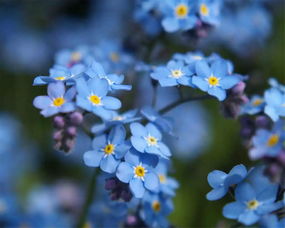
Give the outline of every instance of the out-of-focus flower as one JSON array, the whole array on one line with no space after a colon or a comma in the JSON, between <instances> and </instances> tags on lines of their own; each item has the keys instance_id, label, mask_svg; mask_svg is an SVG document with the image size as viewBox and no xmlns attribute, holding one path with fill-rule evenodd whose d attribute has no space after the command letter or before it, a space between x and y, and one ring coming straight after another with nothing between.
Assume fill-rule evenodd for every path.
<instances>
[{"instance_id":1,"label":"out-of-focus flower","mask_svg":"<svg viewBox=\"0 0 285 228\"><path fill-rule=\"evenodd\" d=\"M285 93L282 93L281 91L276 88L272 88L268 90L267 90L264 95L265 103L265 107L264 111L273 121L277 121L281 115L281 117L285 117Z\"/></svg>"}]
</instances>

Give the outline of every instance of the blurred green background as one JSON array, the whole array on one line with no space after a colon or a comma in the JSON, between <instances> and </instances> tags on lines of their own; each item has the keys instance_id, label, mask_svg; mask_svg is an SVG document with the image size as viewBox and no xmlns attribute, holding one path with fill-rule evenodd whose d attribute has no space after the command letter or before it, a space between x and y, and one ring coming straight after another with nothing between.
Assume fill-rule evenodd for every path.
<instances>
[{"instance_id":1,"label":"blurred green background","mask_svg":"<svg viewBox=\"0 0 285 228\"><path fill-rule=\"evenodd\" d=\"M174 200L175 204L175 211L170 217L172 222L178 227L229 227L233 223L222 218L222 208L225 203L231 201L230 196L216 202L210 202L206 200L205 195L210 189L207 182L207 174L214 169L229 171L234 165L242 163L249 167L255 164L249 161L246 150L243 146L239 134L239 121L224 118L221 114L218 102L214 100L201 102L209 114L210 131L208 132L211 142L204 153L199 157L189 162L183 162L176 159L174 163L175 171L174 175L180 183L180 187ZM32 87L33 78L39 74L44 75L48 74L48 64L45 68L32 72L19 71L15 70L11 71L7 68L0 68L0 90L1 96L0 111L4 111L19 119L23 126L24 137L38 143L40 150L39 168L36 173L27 173L25 178L18 185L20 194L25 194L33 184L40 182L51 182L58 178L72 178L76 180L87 178L86 173L80 166L73 164L68 164L59 160L52 148L51 136L52 132L51 119L43 118L32 105L33 97L45 93L45 87ZM274 12L273 31L265 46L254 55L246 59L237 57L230 51L216 47L211 49L221 54L225 58L232 60L235 66L235 71L244 74L250 75L249 86L246 90L248 94L259 93L268 87L267 80L270 76L276 77L281 83L285 84L285 19L284 8L281 7ZM38 28L43 29L48 25L42 14L30 16L29 12L39 12L40 6L32 1L26 1L27 20L34 22ZM62 4L64 10L68 10L72 13L80 15L84 10L74 7L70 9ZM195 132L189 132L189 137Z\"/></svg>"}]
</instances>

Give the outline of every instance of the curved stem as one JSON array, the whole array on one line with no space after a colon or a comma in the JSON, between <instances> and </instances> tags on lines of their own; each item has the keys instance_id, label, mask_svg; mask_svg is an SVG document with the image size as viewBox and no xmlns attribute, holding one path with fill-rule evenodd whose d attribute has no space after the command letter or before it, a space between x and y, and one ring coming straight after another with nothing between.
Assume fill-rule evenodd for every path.
<instances>
[{"instance_id":1,"label":"curved stem","mask_svg":"<svg viewBox=\"0 0 285 228\"><path fill-rule=\"evenodd\" d=\"M203 95L205 96L194 97L182 99L175 102L171 104L160 110L159 111L160 114L163 114L168 112L177 106L184 103L192 101L204 100L205 99L212 98L212 96L208 95Z\"/></svg>"},{"instance_id":2,"label":"curved stem","mask_svg":"<svg viewBox=\"0 0 285 228\"><path fill-rule=\"evenodd\" d=\"M89 185L87 190L84 204L76 227L81 228L83 228L86 222L86 220L90 206L94 199L94 195L96 183L97 172L97 168L95 168L92 175Z\"/></svg>"}]
</instances>

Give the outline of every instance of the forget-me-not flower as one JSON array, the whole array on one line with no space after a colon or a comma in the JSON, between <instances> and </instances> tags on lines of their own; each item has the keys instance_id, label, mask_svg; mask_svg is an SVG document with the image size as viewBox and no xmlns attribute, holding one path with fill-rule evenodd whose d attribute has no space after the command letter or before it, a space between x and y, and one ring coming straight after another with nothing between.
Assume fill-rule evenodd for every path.
<instances>
[{"instance_id":1,"label":"forget-me-not flower","mask_svg":"<svg viewBox=\"0 0 285 228\"><path fill-rule=\"evenodd\" d=\"M193 74L185 64L181 61L176 61L172 60L167 63L166 67L164 66L160 66L155 68L153 73L151 73L151 77L154 79L159 81L160 85L164 87L167 86L175 86L180 84L183 85L190 86L191 84L191 77Z\"/></svg>"},{"instance_id":2,"label":"forget-me-not flower","mask_svg":"<svg viewBox=\"0 0 285 228\"><path fill-rule=\"evenodd\" d=\"M256 134L252 139L253 144L253 148L249 151L249 154L250 158L255 160L264 157L264 156L273 157L277 156L281 150L283 146L283 144L285 137L284 123L283 121L280 121L276 122L274 127L272 131L270 131L263 129L259 129L256 133Z\"/></svg>"},{"instance_id":3,"label":"forget-me-not flower","mask_svg":"<svg viewBox=\"0 0 285 228\"><path fill-rule=\"evenodd\" d=\"M156 173L154 172L153 167L155 167L158 161L157 156L148 154L142 154L138 152L132 148L125 156L125 162L120 163L117 169L116 175L120 181L125 183L129 183L130 190L136 198L142 198L146 190L157 192L159 189L159 179Z\"/></svg>"},{"instance_id":4,"label":"forget-me-not flower","mask_svg":"<svg viewBox=\"0 0 285 228\"><path fill-rule=\"evenodd\" d=\"M111 74L106 74L106 73L103 67L100 63L94 61L91 66L86 72L87 75L91 78L97 77L102 78L107 80L109 84L111 90L131 90L131 85L124 85L120 84L124 81L124 77L123 75Z\"/></svg>"},{"instance_id":5,"label":"forget-me-not flower","mask_svg":"<svg viewBox=\"0 0 285 228\"><path fill-rule=\"evenodd\" d=\"M121 103L119 99L110 96L106 96L109 90L109 85L106 79L101 79L96 77L86 81L82 78L76 79L76 86L78 94L76 98L77 105L83 109L92 112L97 115L104 119L109 119L111 116L110 110L115 110L121 108Z\"/></svg>"},{"instance_id":6,"label":"forget-me-not flower","mask_svg":"<svg viewBox=\"0 0 285 228\"><path fill-rule=\"evenodd\" d=\"M125 140L126 134L125 128L121 125L117 125L110 131L109 135L102 135L94 138L92 145L93 145L93 150L84 153L84 161L87 166L94 167L99 167L104 171L108 173L114 173L121 160L125 154L131 147Z\"/></svg>"},{"instance_id":7,"label":"forget-me-not flower","mask_svg":"<svg viewBox=\"0 0 285 228\"><path fill-rule=\"evenodd\" d=\"M163 157L167 158L167 157L171 156L170 150L169 149L165 144L161 142L162 136L161 132L158 130L156 126L151 123L149 123L145 126L139 123L135 122L130 125L131 132L132 134L131 138L131 142L134 148L140 152L144 153L154 154Z\"/></svg>"},{"instance_id":8,"label":"forget-me-not flower","mask_svg":"<svg viewBox=\"0 0 285 228\"><path fill-rule=\"evenodd\" d=\"M75 105L73 101L72 101L75 96L76 91L74 87L73 87L69 89L65 92L65 87L63 82L59 82L55 83L50 83L48 86L48 96L38 96L34 99L33 104L36 108L42 109L41 113L43 116L48 117L58 113L66 113L75 110Z\"/></svg>"},{"instance_id":9,"label":"forget-me-not flower","mask_svg":"<svg viewBox=\"0 0 285 228\"><path fill-rule=\"evenodd\" d=\"M231 171L227 174L224 172L217 170L211 171L208 175L208 181L210 185L213 189L206 195L207 199L212 201L220 199L225 196L228 191L230 186L240 183L245 177L246 179L247 172L246 168L242 165L238 165L234 167L233 167Z\"/></svg>"},{"instance_id":10,"label":"forget-me-not flower","mask_svg":"<svg viewBox=\"0 0 285 228\"><path fill-rule=\"evenodd\" d=\"M268 90L266 90L264 95L265 103L265 107L264 111L273 121L277 121L279 118L280 117L285 117L285 93L276 88L272 88Z\"/></svg>"},{"instance_id":11,"label":"forget-me-not flower","mask_svg":"<svg viewBox=\"0 0 285 228\"><path fill-rule=\"evenodd\" d=\"M175 32L179 30L183 30L183 31L192 29L196 25L197 19L195 15L195 6L193 1L187 0L166 0L164 9L162 10L164 13L164 17L162 21L162 25L164 29L168 32Z\"/></svg>"},{"instance_id":12,"label":"forget-me-not flower","mask_svg":"<svg viewBox=\"0 0 285 228\"><path fill-rule=\"evenodd\" d=\"M237 220L245 225L251 225L255 223L260 220L262 216L278 209L282 207L282 202L275 202L278 189L277 186L273 188L270 186L259 186L263 189L257 193L257 192L248 182L243 182L236 187L235 191L235 195L236 201L228 204L223 208L223 215L227 218L233 219L237 219Z\"/></svg>"},{"instance_id":13,"label":"forget-me-not flower","mask_svg":"<svg viewBox=\"0 0 285 228\"><path fill-rule=\"evenodd\" d=\"M198 9L199 15L202 21L208 24L214 25L218 25L220 21L219 14L220 16L220 10L221 4L220 0L199 0L198 5Z\"/></svg>"},{"instance_id":14,"label":"forget-me-not flower","mask_svg":"<svg viewBox=\"0 0 285 228\"><path fill-rule=\"evenodd\" d=\"M198 76L193 76L192 81L193 84L203 91L208 92L209 94L218 98L218 100L223 101L226 97L226 90L231 88L237 84L240 80L241 79L237 76L233 75L229 75L228 70L227 62L223 60L217 60L213 62L210 66L206 61L202 60L203 61L199 61L196 65L196 75Z\"/></svg>"}]
</instances>

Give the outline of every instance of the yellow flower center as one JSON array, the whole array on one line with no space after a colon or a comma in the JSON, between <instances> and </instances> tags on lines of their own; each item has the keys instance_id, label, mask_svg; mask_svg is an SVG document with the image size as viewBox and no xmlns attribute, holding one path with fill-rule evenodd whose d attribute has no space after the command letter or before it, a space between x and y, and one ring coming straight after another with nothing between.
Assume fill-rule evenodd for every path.
<instances>
[{"instance_id":1,"label":"yellow flower center","mask_svg":"<svg viewBox=\"0 0 285 228\"><path fill-rule=\"evenodd\" d=\"M89 100L90 100L92 104L96 105L100 105L101 103L101 98L99 96L95 95L91 95L89 96Z\"/></svg>"},{"instance_id":2,"label":"yellow flower center","mask_svg":"<svg viewBox=\"0 0 285 228\"><path fill-rule=\"evenodd\" d=\"M112 154L115 148L115 145L113 144L107 144L109 145L105 145L107 146L103 149L106 155L108 155Z\"/></svg>"},{"instance_id":3,"label":"yellow flower center","mask_svg":"<svg viewBox=\"0 0 285 228\"><path fill-rule=\"evenodd\" d=\"M57 107L63 106L62 105L65 103L65 99L62 97L57 97L59 98L55 98L53 101L53 105Z\"/></svg>"},{"instance_id":4,"label":"yellow flower center","mask_svg":"<svg viewBox=\"0 0 285 228\"><path fill-rule=\"evenodd\" d=\"M175 11L175 15L180 18L185 18L187 15L189 11L189 9L187 5L183 4L178 4L180 5L176 6Z\"/></svg>"},{"instance_id":5,"label":"yellow flower center","mask_svg":"<svg viewBox=\"0 0 285 228\"><path fill-rule=\"evenodd\" d=\"M153 146L155 146L156 145L158 140L154 137L153 136L149 136L146 138L148 145Z\"/></svg>"},{"instance_id":6,"label":"yellow flower center","mask_svg":"<svg viewBox=\"0 0 285 228\"><path fill-rule=\"evenodd\" d=\"M159 201L154 201L152 204L152 208L155 212L159 212L161 209L161 203L160 205Z\"/></svg>"},{"instance_id":7,"label":"yellow flower center","mask_svg":"<svg viewBox=\"0 0 285 228\"><path fill-rule=\"evenodd\" d=\"M181 70L172 70L171 73L171 77L175 78L179 78L182 77L183 73Z\"/></svg>"},{"instance_id":8,"label":"yellow flower center","mask_svg":"<svg viewBox=\"0 0 285 228\"><path fill-rule=\"evenodd\" d=\"M267 142L267 146L272 147L276 145L279 141L279 135L278 134L274 134L270 136Z\"/></svg>"},{"instance_id":9,"label":"yellow flower center","mask_svg":"<svg viewBox=\"0 0 285 228\"><path fill-rule=\"evenodd\" d=\"M72 62L76 62L80 61L80 60L82 56L80 52L74 52L72 53L70 58Z\"/></svg>"},{"instance_id":10,"label":"yellow flower center","mask_svg":"<svg viewBox=\"0 0 285 228\"><path fill-rule=\"evenodd\" d=\"M256 209L259 205L259 202L256 200L250 200L252 201L248 201L247 204L247 208L251 210L252 210Z\"/></svg>"},{"instance_id":11,"label":"yellow flower center","mask_svg":"<svg viewBox=\"0 0 285 228\"><path fill-rule=\"evenodd\" d=\"M157 176L159 176L159 179L161 183L165 183L166 181L166 176L162 174Z\"/></svg>"},{"instance_id":12,"label":"yellow flower center","mask_svg":"<svg viewBox=\"0 0 285 228\"><path fill-rule=\"evenodd\" d=\"M55 79L61 81L65 80L65 77L63 76L57 76L59 77L55 77Z\"/></svg>"},{"instance_id":13,"label":"yellow flower center","mask_svg":"<svg viewBox=\"0 0 285 228\"><path fill-rule=\"evenodd\" d=\"M252 104L254 106L258 106L263 103L263 100L261 99L255 99Z\"/></svg>"},{"instance_id":14,"label":"yellow flower center","mask_svg":"<svg viewBox=\"0 0 285 228\"><path fill-rule=\"evenodd\" d=\"M137 166L136 166L134 171L136 176L140 177L144 177L146 172L145 168L143 166L139 165Z\"/></svg>"},{"instance_id":15,"label":"yellow flower center","mask_svg":"<svg viewBox=\"0 0 285 228\"><path fill-rule=\"evenodd\" d=\"M198 55L194 55L193 54L192 59L197 60L202 60L203 58L203 57Z\"/></svg>"},{"instance_id":16,"label":"yellow flower center","mask_svg":"<svg viewBox=\"0 0 285 228\"><path fill-rule=\"evenodd\" d=\"M118 53L114 52L113 51L110 55L110 59L114 62L118 62L120 59L120 57Z\"/></svg>"},{"instance_id":17,"label":"yellow flower center","mask_svg":"<svg viewBox=\"0 0 285 228\"><path fill-rule=\"evenodd\" d=\"M219 81L220 79L214 76L210 76L207 80L208 82L211 86L215 86L219 85Z\"/></svg>"},{"instance_id":18,"label":"yellow flower center","mask_svg":"<svg viewBox=\"0 0 285 228\"><path fill-rule=\"evenodd\" d=\"M112 119L115 121L121 121L125 118L124 117L119 115L117 116L116 116Z\"/></svg>"},{"instance_id":19,"label":"yellow flower center","mask_svg":"<svg viewBox=\"0 0 285 228\"><path fill-rule=\"evenodd\" d=\"M209 9L206 4L205 5L204 3L200 5L200 14L202 14L204 16L208 16L209 14Z\"/></svg>"}]
</instances>

